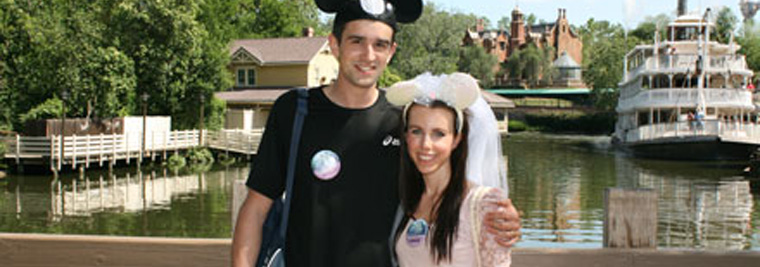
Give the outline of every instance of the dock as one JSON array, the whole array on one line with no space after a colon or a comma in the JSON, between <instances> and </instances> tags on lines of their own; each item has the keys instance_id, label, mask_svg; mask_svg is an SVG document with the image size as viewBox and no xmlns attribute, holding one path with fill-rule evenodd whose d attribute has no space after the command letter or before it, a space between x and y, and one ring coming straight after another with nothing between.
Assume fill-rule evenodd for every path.
<instances>
[{"instance_id":1,"label":"dock","mask_svg":"<svg viewBox=\"0 0 760 267\"><path fill-rule=\"evenodd\" d=\"M264 129L253 130L220 130L216 131L206 130L191 130L141 133L135 134L107 134L62 137L54 135L48 137L24 136L18 135L1 137L0 141L6 144L5 158L10 160L10 163L18 166L29 165L49 165L51 170L60 171L65 166L69 166L73 169L80 167L89 168L91 164L97 164L102 167L106 164L114 164L118 161L124 161L129 164L133 160L141 161L148 158L153 161L158 157L165 159L172 153L200 146L205 146L214 150L247 155L255 155Z\"/></svg>"}]
</instances>

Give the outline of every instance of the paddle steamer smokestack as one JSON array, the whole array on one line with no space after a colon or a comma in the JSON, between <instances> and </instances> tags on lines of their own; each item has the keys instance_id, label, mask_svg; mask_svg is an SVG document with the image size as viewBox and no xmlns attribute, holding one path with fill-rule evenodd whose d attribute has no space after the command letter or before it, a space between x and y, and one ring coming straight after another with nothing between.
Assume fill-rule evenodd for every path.
<instances>
[{"instance_id":1,"label":"paddle steamer smokestack","mask_svg":"<svg viewBox=\"0 0 760 267\"><path fill-rule=\"evenodd\" d=\"M677 12L677 16L681 16L686 14L687 8L687 1L685 0L679 0L678 3Z\"/></svg>"}]
</instances>

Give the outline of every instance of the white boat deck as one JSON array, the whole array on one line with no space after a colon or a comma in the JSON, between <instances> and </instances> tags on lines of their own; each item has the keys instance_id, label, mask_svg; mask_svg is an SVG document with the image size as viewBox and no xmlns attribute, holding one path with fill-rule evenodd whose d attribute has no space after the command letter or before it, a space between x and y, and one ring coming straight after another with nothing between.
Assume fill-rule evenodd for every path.
<instances>
[{"instance_id":1,"label":"white boat deck","mask_svg":"<svg viewBox=\"0 0 760 267\"><path fill-rule=\"evenodd\" d=\"M668 123L660 123L641 126L634 130L628 131L625 135L626 139L625 142L636 142L649 141L666 138L711 136L715 137L719 137L721 141L728 142L757 144L760 145L760 124L748 122L729 122L718 120L705 120L700 125L697 121L688 122L688 121Z\"/></svg>"}]
</instances>

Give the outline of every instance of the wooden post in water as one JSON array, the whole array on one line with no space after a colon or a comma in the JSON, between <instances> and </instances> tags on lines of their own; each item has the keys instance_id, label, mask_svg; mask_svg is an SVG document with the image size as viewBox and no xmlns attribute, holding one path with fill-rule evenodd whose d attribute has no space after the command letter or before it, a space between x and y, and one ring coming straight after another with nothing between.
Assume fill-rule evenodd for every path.
<instances>
[{"instance_id":1,"label":"wooden post in water","mask_svg":"<svg viewBox=\"0 0 760 267\"><path fill-rule=\"evenodd\" d=\"M89 134L87 134L86 137L86 143L85 148L86 146L85 153L85 167L88 168L89 168L90 162L90 156L91 148L90 146L91 138Z\"/></svg>"},{"instance_id":2,"label":"wooden post in water","mask_svg":"<svg viewBox=\"0 0 760 267\"><path fill-rule=\"evenodd\" d=\"M55 135L51 135L50 144L50 167L51 171L55 172L56 168L55 170L55 146L54 144L56 143L55 139Z\"/></svg>"},{"instance_id":3,"label":"wooden post in water","mask_svg":"<svg viewBox=\"0 0 760 267\"><path fill-rule=\"evenodd\" d=\"M77 164L77 136L78 135L74 134L72 136L73 146L72 144L73 149L72 154L72 169L75 170L76 170Z\"/></svg>"},{"instance_id":4,"label":"wooden post in water","mask_svg":"<svg viewBox=\"0 0 760 267\"><path fill-rule=\"evenodd\" d=\"M104 143L104 137L103 133L100 133L99 137L99 141L98 145L99 149L98 148L99 158L99 162L101 168L103 165L103 152L106 147ZM110 149L115 150L115 146Z\"/></svg>"},{"instance_id":5,"label":"wooden post in water","mask_svg":"<svg viewBox=\"0 0 760 267\"><path fill-rule=\"evenodd\" d=\"M21 144L20 135L16 133L15 138L16 136L15 151L16 149L15 158L17 166L20 165L20 146L21 148L20 142Z\"/></svg>"},{"instance_id":6,"label":"wooden post in water","mask_svg":"<svg viewBox=\"0 0 760 267\"><path fill-rule=\"evenodd\" d=\"M604 193L604 212L603 245L606 248L656 248L657 244L657 222L658 218L657 213L657 193L652 189L637 189L607 188Z\"/></svg>"},{"instance_id":7,"label":"wooden post in water","mask_svg":"<svg viewBox=\"0 0 760 267\"><path fill-rule=\"evenodd\" d=\"M116 162L117 138L116 134L112 133L111 136L111 145L112 149L111 152L111 157L109 165L109 176L113 167Z\"/></svg>"},{"instance_id":8,"label":"wooden post in water","mask_svg":"<svg viewBox=\"0 0 760 267\"><path fill-rule=\"evenodd\" d=\"M64 136L62 135L61 134L60 139L58 144L59 146L60 156L58 157L57 168L60 171L62 167L62 163L64 156L64 143L63 145L64 140Z\"/></svg>"},{"instance_id":9,"label":"wooden post in water","mask_svg":"<svg viewBox=\"0 0 760 267\"><path fill-rule=\"evenodd\" d=\"M235 225L237 220L240 208L246 199L248 194L248 188L245 183L247 181L241 179L233 181L233 194L231 210L232 216L231 221L233 234L235 229Z\"/></svg>"}]
</instances>

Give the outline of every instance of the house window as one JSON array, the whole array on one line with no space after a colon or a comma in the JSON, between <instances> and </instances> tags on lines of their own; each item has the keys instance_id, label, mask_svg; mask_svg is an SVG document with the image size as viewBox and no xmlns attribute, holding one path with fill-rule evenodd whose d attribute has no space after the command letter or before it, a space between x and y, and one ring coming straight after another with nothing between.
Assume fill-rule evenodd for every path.
<instances>
[{"instance_id":1,"label":"house window","mask_svg":"<svg viewBox=\"0 0 760 267\"><path fill-rule=\"evenodd\" d=\"M248 69L247 72L248 75L247 80L247 85L255 85L256 83L255 70L253 69Z\"/></svg>"},{"instance_id":2,"label":"house window","mask_svg":"<svg viewBox=\"0 0 760 267\"><path fill-rule=\"evenodd\" d=\"M237 84L238 86L242 86L245 85L245 74L246 74L244 69L239 69L237 72Z\"/></svg>"},{"instance_id":3,"label":"house window","mask_svg":"<svg viewBox=\"0 0 760 267\"><path fill-rule=\"evenodd\" d=\"M237 70L237 74L236 85L239 86L252 86L256 84L256 73L255 69L251 68L242 68Z\"/></svg>"}]
</instances>

